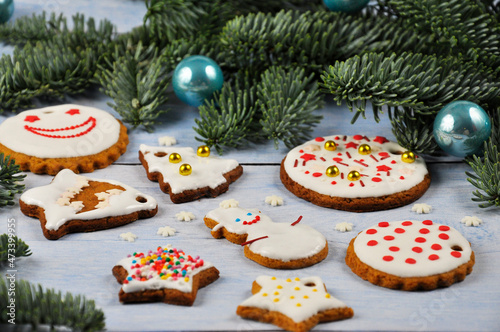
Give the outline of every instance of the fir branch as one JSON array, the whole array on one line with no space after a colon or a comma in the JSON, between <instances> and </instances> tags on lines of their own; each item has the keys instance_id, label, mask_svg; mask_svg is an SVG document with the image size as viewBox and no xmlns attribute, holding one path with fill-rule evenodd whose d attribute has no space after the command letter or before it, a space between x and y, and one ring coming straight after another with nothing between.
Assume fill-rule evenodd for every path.
<instances>
[{"instance_id":1,"label":"fir branch","mask_svg":"<svg viewBox=\"0 0 500 332\"><path fill-rule=\"evenodd\" d=\"M0 237L0 262L4 262L13 257L30 256L32 253L27 244L22 240L16 236L10 236L7 234L2 234ZM15 250L14 254L9 253L9 244L13 245Z\"/></svg>"},{"instance_id":2,"label":"fir branch","mask_svg":"<svg viewBox=\"0 0 500 332\"><path fill-rule=\"evenodd\" d=\"M418 116L410 109L395 107L393 111L389 114L392 126L392 130L399 144L408 150L418 154L422 153L433 154L438 147L433 137L433 117L431 116L422 115Z\"/></svg>"},{"instance_id":3,"label":"fir branch","mask_svg":"<svg viewBox=\"0 0 500 332\"><path fill-rule=\"evenodd\" d=\"M60 327L65 327L72 330L79 331L98 331L104 329L105 325L105 318L102 309L97 309L93 300L87 300L85 296L77 295L75 296L70 293L63 294L52 289L44 289L40 284L36 285L24 280L14 281L15 293L16 314L15 319L16 324L25 324L30 325L34 331L44 329L48 326L50 330ZM7 324L9 319L8 311L10 288L11 286L5 278L0 278L0 312L1 314L0 323Z\"/></svg>"},{"instance_id":4,"label":"fir branch","mask_svg":"<svg viewBox=\"0 0 500 332\"><path fill-rule=\"evenodd\" d=\"M193 128L200 137L195 137L196 140L203 142L210 147L214 146L220 155L225 147L238 147L245 144L251 134L258 135L259 131L252 129L252 122L256 112L256 92L250 80L245 80L240 87L240 83L236 81L233 87L229 83L225 83L221 91L215 94L213 100L204 104L199 107L200 119L194 119L197 126Z\"/></svg>"},{"instance_id":5,"label":"fir branch","mask_svg":"<svg viewBox=\"0 0 500 332\"><path fill-rule=\"evenodd\" d=\"M0 208L5 206L14 204L14 198L15 194L22 193L25 187L21 182L23 181L26 176L25 174L18 174L22 172L21 171L19 165L15 164L15 160L9 156L4 156L4 154L0 152Z\"/></svg>"},{"instance_id":6,"label":"fir branch","mask_svg":"<svg viewBox=\"0 0 500 332\"><path fill-rule=\"evenodd\" d=\"M313 74L307 77L304 69L298 68L287 72L283 68L273 67L262 74L261 82L257 85L257 92L259 100L258 104L262 113L262 118L260 122L263 134L270 139L274 139L275 147L278 148L279 140L283 141L289 149L301 143L309 138L313 127L323 118L312 114L313 111L323 106L323 101L316 83L313 79Z\"/></svg>"},{"instance_id":7,"label":"fir branch","mask_svg":"<svg viewBox=\"0 0 500 332\"><path fill-rule=\"evenodd\" d=\"M102 67L100 72L98 78L102 86L101 91L113 99L113 103L107 103L111 107L121 115L123 121L130 124L135 128L141 126L150 132L159 115L167 111L163 109L159 109L168 99L166 92L169 81L168 72L162 62L162 58L157 56L157 50L153 44L147 48L144 48L139 45L134 53L127 52L124 56L117 59L112 63L108 63L108 67Z\"/></svg>"}]
</instances>

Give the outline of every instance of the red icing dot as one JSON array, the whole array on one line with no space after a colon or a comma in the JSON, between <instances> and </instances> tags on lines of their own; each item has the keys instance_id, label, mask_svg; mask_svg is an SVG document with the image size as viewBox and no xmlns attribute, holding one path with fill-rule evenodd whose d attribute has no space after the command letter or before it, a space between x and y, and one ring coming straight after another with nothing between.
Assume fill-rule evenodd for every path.
<instances>
[{"instance_id":1,"label":"red icing dot","mask_svg":"<svg viewBox=\"0 0 500 332\"><path fill-rule=\"evenodd\" d=\"M431 249L436 250L441 250L442 248L442 246L438 244L433 244L431 247Z\"/></svg>"},{"instance_id":2,"label":"red icing dot","mask_svg":"<svg viewBox=\"0 0 500 332\"><path fill-rule=\"evenodd\" d=\"M321 142L325 140L323 137L317 137L316 136L315 141L320 142Z\"/></svg>"},{"instance_id":3,"label":"red icing dot","mask_svg":"<svg viewBox=\"0 0 500 332\"><path fill-rule=\"evenodd\" d=\"M392 159L391 164L396 164L397 163L394 159L393 161Z\"/></svg>"},{"instance_id":4,"label":"red icing dot","mask_svg":"<svg viewBox=\"0 0 500 332\"><path fill-rule=\"evenodd\" d=\"M439 225L439 230L442 231L446 231L450 230L450 227L445 225L441 225L440 227Z\"/></svg>"},{"instance_id":5,"label":"red icing dot","mask_svg":"<svg viewBox=\"0 0 500 332\"><path fill-rule=\"evenodd\" d=\"M386 235L388 236L384 236L384 240L389 241L391 241L395 239L394 236Z\"/></svg>"},{"instance_id":6,"label":"red icing dot","mask_svg":"<svg viewBox=\"0 0 500 332\"><path fill-rule=\"evenodd\" d=\"M388 261L388 262L393 260L394 259L393 256L392 256L386 255L388 256L384 256L383 259L384 261Z\"/></svg>"},{"instance_id":7,"label":"red icing dot","mask_svg":"<svg viewBox=\"0 0 500 332\"><path fill-rule=\"evenodd\" d=\"M381 178L377 177L373 177L372 180L374 182L380 182L383 180Z\"/></svg>"},{"instance_id":8,"label":"red icing dot","mask_svg":"<svg viewBox=\"0 0 500 332\"><path fill-rule=\"evenodd\" d=\"M405 179L404 176L400 176L400 180L404 180Z\"/></svg>"},{"instance_id":9,"label":"red icing dot","mask_svg":"<svg viewBox=\"0 0 500 332\"><path fill-rule=\"evenodd\" d=\"M395 246L391 246L390 248L389 246L389 250L395 252L399 251L400 249L400 248Z\"/></svg>"},{"instance_id":10,"label":"red icing dot","mask_svg":"<svg viewBox=\"0 0 500 332\"><path fill-rule=\"evenodd\" d=\"M377 225L380 227L388 227L389 225L389 223L387 222L381 222Z\"/></svg>"},{"instance_id":11,"label":"red icing dot","mask_svg":"<svg viewBox=\"0 0 500 332\"><path fill-rule=\"evenodd\" d=\"M410 221L406 221L401 224L404 226L411 226L413 223Z\"/></svg>"},{"instance_id":12,"label":"red icing dot","mask_svg":"<svg viewBox=\"0 0 500 332\"><path fill-rule=\"evenodd\" d=\"M417 237L415 240L415 242L422 243L426 242L426 239L422 237Z\"/></svg>"},{"instance_id":13,"label":"red icing dot","mask_svg":"<svg viewBox=\"0 0 500 332\"><path fill-rule=\"evenodd\" d=\"M341 137L337 136L336 135L335 140L339 140L340 138Z\"/></svg>"},{"instance_id":14,"label":"red icing dot","mask_svg":"<svg viewBox=\"0 0 500 332\"><path fill-rule=\"evenodd\" d=\"M79 109L71 109L68 111L64 113L71 115L80 114L80 113Z\"/></svg>"},{"instance_id":15,"label":"red icing dot","mask_svg":"<svg viewBox=\"0 0 500 332\"><path fill-rule=\"evenodd\" d=\"M418 231L422 234L428 234L430 232L429 229L425 228L423 228Z\"/></svg>"},{"instance_id":16,"label":"red icing dot","mask_svg":"<svg viewBox=\"0 0 500 332\"><path fill-rule=\"evenodd\" d=\"M338 183L336 181L332 181L331 184L334 185Z\"/></svg>"},{"instance_id":17,"label":"red icing dot","mask_svg":"<svg viewBox=\"0 0 500 332\"><path fill-rule=\"evenodd\" d=\"M304 153L304 150L301 150L298 152L303 153Z\"/></svg>"},{"instance_id":18,"label":"red icing dot","mask_svg":"<svg viewBox=\"0 0 500 332\"><path fill-rule=\"evenodd\" d=\"M384 157L389 157L390 156L388 152L379 152L379 154L378 152L379 156Z\"/></svg>"},{"instance_id":19,"label":"red icing dot","mask_svg":"<svg viewBox=\"0 0 500 332\"><path fill-rule=\"evenodd\" d=\"M368 234L376 234L377 232L377 230L375 229L369 229L365 232Z\"/></svg>"},{"instance_id":20,"label":"red icing dot","mask_svg":"<svg viewBox=\"0 0 500 332\"><path fill-rule=\"evenodd\" d=\"M416 260L411 258L409 258L404 261L408 264L415 264L416 262Z\"/></svg>"},{"instance_id":21,"label":"red icing dot","mask_svg":"<svg viewBox=\"0 0 500 332\"><path fill-rule=\"evenodd\" d=\"M427 225L433 225L433 222L430 220L424 220L422 223L422 224Z\"/></svg>"},{"instance_id":22,"label":"red icing dot","mask_svg":"<svg viewBox=\"0 0 500 332\"><path fill-rule=\"evenodd\" d=\"M339 152L339 153L336 154L339 156L341 156L343 154Z\"/></svg>"},{"instance_id":23,"label":"red icing dot","mask_svg":"<svg viewBox=\"0 0 500 332\"><path fill-rule=\"evenodd\" d=\"M439 259L439 256L435 254L433 254L429 256L428 259L433 261Z\"/></svg>"},{"instance_id":24,"label":"red icing dot","mask_svg":"<svg viewBox=\"0 0 500 332\"><path fill-rule=\"evenodd\" d=\"M440 235L439 233L439 238L444 240L448 240L449 238L450 237L446 234L445 233L441 233Z\"/></svg>"},{"instance_id":25,"label":"red icing dot","mask_svg":"<svg viewBox=\"0 0 500 332\"><path fill-rule=\"evenodd\" d=\"M309 171L305 171L305 174L309 174L310 172Z\"/></svg>"},{"instance_id":26,"label":"red icing dot","mask_svg":"<svg viewBox=\"0 0 500 332\"><path fill-rule=\"evenodd\" d=\"M457 251L453 251L452 250L451 255L456 258L460 258L461 256L461 252Z\"/></svg>"},{"instance_id":27,"label":"red icing dot","mask_svg":"<svg viewBox=\"0 0 500 332\"><path fill-rule=\"evenodd\" d=\"M405 233L405 230L402 228L396 228L394 231L399 234Z\"/></svg>"},{"instance_id":28,"label":"red icing dot","mask_svg":"<svg viewBox=\"0 0 500 332\"><path fill-rule=\"evenodd\" d=\"M314 177L319 177L323 175L322 173L316 172L312 174Z\"/></svg>"},{"instance_id":29,"label":"red icing dot","mask_svg":"<svg viewBox=\"0 0 500 332\"><path fill-rule=\"evenodd\" d=\"M363 136L361 135L355 135L354 134L353 139L358 140L364 139L363 138Z\"/></svg>"},{"instance_id":30,"label":"red icing dot","mask_svg":"<svg viewBox=\"0 0 500 332\"><path fill-rule=\"evenodd\" d=\"M371 240L367 242L367 245L370 246L374 246L378 244L378 242L374 240Z\"/></svg>"},{"instance_id":31,"label":"red icing dot","mask_svg":"<svg viewBox=\"0 0 500 332\"><path fill-rule=\"evenodd\" d=\"M412 250L413 251L417 253L420 253L424 250L420 247L413 247Z\"/></svg>"},{"instance_id":32,"label":"red icing dot","mask_svg":"<svg viewBox=\"0 0 500 332\"><path fill-rule=\"evenodd\" d=\"M351 182L349 185L351 187L355 186L353 185L355 184Z\"/></svg>"}]
</instances>

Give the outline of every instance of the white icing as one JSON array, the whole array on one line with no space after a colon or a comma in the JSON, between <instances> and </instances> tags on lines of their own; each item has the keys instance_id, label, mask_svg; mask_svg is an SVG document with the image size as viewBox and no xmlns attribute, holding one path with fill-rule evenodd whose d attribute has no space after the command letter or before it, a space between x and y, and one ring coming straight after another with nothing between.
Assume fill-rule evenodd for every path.
<instances>
[{"instance_id":1,"label":"white icing","mask_svg":"<svg viewBox=\"0 0 500 332\"><path fill-rule=\"evenodd\" d=\"M472 251L469 243L458 231L451 227L434 223L427 225L430 221L415 221L401 221L389 222L387 227L380 227L381 223L361 232L354 242L354 250L358 258L366 264L380 271L401 277L423 277L448 272L469 261ZM456 251L451 248L455 246L461 247L462 251ZM440 258L434 260L430 259L431 255L436 255ZM383 260L385 256L393 257L391 261ZM414 264L406 263L407 259L414 260ZM368 245L369 241L376 241L376 245ZM421 248L421 252L413 251L415 247ZM416 238L423 238L426 242L419 242ZM445 239L440 238L440 234L445 234ZM388 240L383 237L395 237ZM407 226L402 223L413 223ZM453 257L457 254L461 257ZM395 252L395 248L400 249ZM423 229L430 231L421 231Z\"/></svg>"},{"instance_id":2,"label":"white icing","mask_svg":"<svg viewBox=\"0 0 500 332\"><path fill-rule=\"evenodd\" d=\"M128 241L129 242L135 242L135 240L138 236L130 232L126 232L128 233L124 233L120 234L120 237L124 240Z\"/></svg>"},{"instance_id":3,"label":"white icing","mask_svg":"<svg viewBox=\"0 0 500 332\"><path fill-rule=\"evenodd\" d=\"M216 231L224 227L228 232L236 234L247 234L247 242L265 236L266 238L256 241L248 245L251 251L262 256L274 259L278 259L285 262L310 257L318 253L325 248L326 240L324 236L310 226L299 223L291 227L293 220L289 223L275 223L267 216L255 210L245 209L238 207L232 208L218 208L209 212L206 217L219 223L211 230ZM253 223L244 225L245 221Z\"/></svg>"},{"instance_id":4,"label":"white icing","mask_svg":"<svg viewBox=\"0 0 500 332\"><path fill-rule=\"evenodd\" d=\"M380 143L375 141L375 137L362 138L358 140L352 136L332 135L315 139L294 148L288 153L284 163L285 170L290 178L306 188L322 194L337 197L355 198L374 197L389 195L409 189L423 181L424 177L428 172L423 158L418 158L412 163L405 163L401 159L400 153L405 151L401 146L393 142ZM328 167L336 165L343 176L330 177L326 176L325 172ZM371 154L375 159L368 155L360 155L357 148L362 144L369 144L372 150ZM359 181L351 181L346 178L351 170L356 170L362 175ZM328 140L333 140L337 145L337 149L333 151L326 151L323 144ZM390 168L389 172L378 170L376 166L385 166ZM321 145L321 150L311 150L310 145ZM307 154L316 160L308 160L301 157ZM383 158L387 152L389 158ZM351 157L347 156L347 151Z\"/></svg>"},{"instance_id":5,"label":"white icing","mask_svg":"<svg viewBox=\"0 0 500 332\"><path fill-rule=\"evenodd\" d=\"M475 216L466 216L461 220L461 224L462 223L469 227L472 226L477 227L484 222L479 218Z\"/></svg>"},{"instance_id":6,"label":"white icing","mask_svg":"<svg viewBox=\"0 0 500 332\"><path fill-rule=\"evenodd\" d=\"M187 270L186 276L175 279L173 278L161 279L158 271L152 269L150 265L144 265L138 268L131 268L135 263L132 262L141 260L133 256L122 259L116 264L126 269L129 276L135 273L139 268L141 276L149 278L148 280L142 281L132 279L122 285L122 288L125 293L137 292L146 290L169 289L176 289L182 292L192 292L192 277L200 272L214 266L209 262L204 261L202 266L193 269L189 268ZM171 245L168 245L163 248L173 249ZM190 279L186 281L185 277Z\"/></svg>"},{"instance_id":7,"label":"white icing","mask_svg":"<svg viewBox=\"0 0 500 332\"><path fill-rule=\"evenodd\" d=\"M157 206L157 202L153 197L146 195L131 187L120 182L111 180L99 180L81 176L74 173L68 169L64 169L57 174L49 185L33 188L23 193L20 199L26 204L39 206L45 210L46 228L50 230L57 230L62 225L70 220L89 220L126 215L134 212L146 210L154 210ZM82 183L81 178L83 178L87 181L100 181L123 187L126 190L117 195L113 195L108 198L107 205L97 209L76 214L78 213L73 207L68 205L62 206L58 204L61 194L67 191L67 188L76 187ZM147 200L143 203L137 201L138 196Z\"/></svg>"},{"instance_id":8,"label":"white icing","mask_svg":"<svg viewBox=\"0 0 500 332\"><path fill-rule=\"evenodd\" d=\"M184 191L197 189L205 187L215 188L222 184L227 182L223 175L239 166L238 161L231 159L223 159L211 155L208 157L199 157L193 149L189 147L154 147L141 144L140 149L148 165L149 173L158 172L163 175L163 181L170 184L172 194L178 194ZM189 176L184 176L179 173L179 166L185 163L190 164L192 168L192 172ZM181 163L171 163L168 156L172 153L179 153L182 159ZM166 153L161 157L156 156L157 153Z\"/></svg>"},{"instance_id":9,"label":"white icing","mask_svg":"<svg viewBox=\"0 0 500 332\"><path fill-rule=\"evenodd\" d=\"M265 203L274 206L279 206L283 205L284 201L282 197L275 195L270 195L272 196L267 196L265 199Z\"/></svg>"},{"instance_id":10,"label":"white icing","mask_svg":"<svg viewBox=\"0 0 500 332\"><path fill-rule=\"evenodd\" d=\"M176 214L176 216L177 220L182 221L183 221L187 222L195 219L195 215L193 213L185 211L182 211Z\"/></svg>"},{"instance_id":11,"label":"white icing","mask_svg":"<svg viewBox=\"0 0 500 332\"><path fill-rule=\"evenodd\" d=\"M230 208L237 207L239 206L239 202L237 200L233 199L230 199L226 200L222 200L224 201L220 202L219 207L224 208Z\"/></svg>"},{"instance_id":12,"label":"white icing","mask_svg":"<svg viewBox=\"0 0 500 332\"><path fill-rule=\"evenodd\" d=\"M0 143L14 151L39 158L60 158L77 157L96 154L111 147L118 141L120 130L120 123L110 114L96 108L80 105L67 104L25 111L7 119L0 125ZM81 135L77 137L63 138L73 135ZM77 112L70 110L79 110ZM73 126L77 128L70 129Z\"/></svg>"},{"instance_id":13,"label":"white icing","mask_svg":"<svg viewBox=\"0 0 500 332\"><path fill-rule=\"evenodd\" d=\"M176 231L174 228L167 226L162 227L158 228L157 234L160 235L161 235L164 237L166 237L174 235Z\"/></svg>"},{"instance_id":14,"label":"white icing","mask_svg":"<svg viewBox=\"0 0 500 332\"><path fill-rule=\"evenodd\" d=\"M431 212L432 208L432 206L424 203L419 203L421 204L414 204L411 210L414 212L416 212L419 214L426 214Z\"/></svg>"},{"instance_id":15,"label":"white icing","mask_svg":"<svg viewBox=\"0 0 500 332\"><path fill-rule=\"evenodd\" d=\"M335 227L336 230L342 232L347 232L352 231L353 227L353 223L345 222L340 222L342 223L337 223Z\"/></svg>"},{"instance_id":16,"label":"white icing","mask_svg":"<svg viewBox=\"0 0 500 332\"><path fill-rule=\"evenodd\" d=\"M256 282L263 288L240 304L241 306L258 308L281 313L287 316L295 322L298 323L308 319L320 312L331 309L345 308L346 305L326 292L322 279L319 277L312 277L289 279L283 279L266 276L258 276Z\"/></svg>"},{"instance_id":17,"label":"white icing","mask_svg":"<svg viewBox=\"0 0 500 332\"><path fill-rule=\"evenodd\" d=\"M167 136L162 136L164 137L159 137L158 140L159 145L166 146L171 146L177 144L176 138L175 137Z\"/></svg>"}]
</instances>

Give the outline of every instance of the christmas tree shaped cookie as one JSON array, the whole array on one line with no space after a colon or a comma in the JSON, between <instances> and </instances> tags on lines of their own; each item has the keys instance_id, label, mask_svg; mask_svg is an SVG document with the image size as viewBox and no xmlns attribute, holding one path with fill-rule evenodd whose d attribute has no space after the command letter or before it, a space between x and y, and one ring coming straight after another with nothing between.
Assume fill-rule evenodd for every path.
<instances>
[{"instance_id":1,"label":"christmas tree shaped cookie","mask_svg":"<svg viewBox=\"0 0 500 332\"><path fill-rule=\"evenodd\" d=\"M121 260L112 269L113 274L122 287L119 293L119 300L124 303L151 302L163 302L171 304L191 306L195 300L198 289L207 286L219 278L219 271L210 263L203 260L199 257L193 257L180 250L168 245L164 247L158 246L156 250L150 250L146 253L136 252Z\"/></svg>"},{"instance_id":2,"label":"christmas tree shaped cookie","mask_svg":"<svg viewBox=\"0 0 500 332\"><path fill-rule=\"evenodd\" d=\"M140 145L139 158L147 173L148 179L159 182L162 191L169 194L173 203L180 203L192 201L204 197L215 197L227 191L230 183L235 181L243 174L243 169L236 160L219 158L210 155L210 149L206 146L200 146L196 152L191 147L156 147Z\"/></svg>"},{"instance_id":3,"label":"christmas tree shaped cookie","mask_svg":"<svg viewBox=\"0 0 500 332\"><path fill-rule=\"evenodd\" d=\"M292 149L282 161L280 174L281 180L287 189L296 195L317 205L337 209L356 212L377 211L403 206L416 200L424 194L430 185L430 177L424 160L411 152L405 150L399 145L381 136L369 137L362 135L347 136L342 134L324 137L318 137Z\"/></svg>"},{"instance_id":4,"label":"christmas tree shaped cookie","mask_svg":"<svg viewBox=\"0 0 500 332\"><path fill-rule=\"evenodd\" d=\"M374 284L388 288L406 290L431 290L436 288L449 286L456 282L464 280L467 274L471 273L475 258L469 242L455 229L449 226L436 223L430 220L418 221L408 221L381 222L361 232L350 242L345 260L347 264L355 274Z\"/></svg>"},{"instance_id":5,"label":"christmas tree shaped cookie","mask_svg":"<svg viewBox=\"0 0 500 332\"><path fill-rule=\"evenodd\" d=\"M327 292L322 280L318 277L314 277L287 279L265 276L259 276L252 284L252 296L239 305L236 313L243 318L251 319L273 324L289 331L308 331L319 323L339 320L353 317L353 310L342 302L336 299Z\"/></svg>"},{"instance_id":6,"label":"christmas tree shaped cookie","mask_svg":"<svg viewBox=\"0 0 500 332\"><path fill-rule=\"evenodd\" d=\"M21 211L26 215L39 218L44 236L48 239L55 240L69 233L95 231L120 226L139 219L153 217L157 212L157 202L153 197L144 194L129 186L117 181L93 179L75 174L69 168L59 172L54 178L52 182L48 185L27 190L20 198Z\"/></svg>"},{"instance_id":7,"label":"christmas tree shaped cookie","mask_svg":"<svg viewBox=\"0 0 500 332\"><path fill-rule=\"evenodd\" d=\"M328 251L328 244L325 237L310 226L299 223L301 218L292 223L275 223L270 218L259 211L246 209L235 206L219 207L209 212L204 219L206 226L212 229L211 233L214 238L220 238L224 237L231 242L245 246L244 251L246 257L262 265L270 268L285 269L303 268L317 263L326 258Z\"/></svg>"},{"instance_id":8,"label":"christmas tree shaped cookie","mask_svg":"<svg viewBox=\"0 0 500 332\"><path fill-rule=\"evenodd\" d=\"M65 104L22 112L15 116L8 118L0 124L0 151L14 158L22 170L37 173L57 174L61 169L68 168L77 173L86 172L91 172L95 169L106 167L119 158L126 150L128 143L127 128L109 113L99 109L81 105Z\"/></svg>"}]
</instances>

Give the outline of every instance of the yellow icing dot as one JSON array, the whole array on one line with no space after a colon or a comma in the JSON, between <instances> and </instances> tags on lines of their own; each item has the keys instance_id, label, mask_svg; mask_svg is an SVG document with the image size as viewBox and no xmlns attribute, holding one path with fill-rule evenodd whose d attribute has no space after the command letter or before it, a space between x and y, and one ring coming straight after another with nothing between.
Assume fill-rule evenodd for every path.
<instances>
[{"instance_id":1,"label":"yellow icing dot","mask_svg":"<svg viewBox=\"0 0 500 332\"><path fill-rule=\"evenodd\" d=\"M287 277L286 282L291 282L291 280L292 279L288 278Z\"/></svg>"},{"instance_id":2,"label":"yellow icing dot","mask_svg":"<svg viewBox=\"0 0 500 332\"><path fill-rule=\"evenodd\" d=\"M186 282L190 281L189 280L189 277L185 277L184 280Z\"/></svg>"},{"instance_id":3,"label":"yellow icing dot","mask_svg":"<svg viewBox=\"0 0 500 332\"><path fill-rule=\"evenodd\" d=\"M276 298L272 300L275 302L278 302L279 300L280 299Z\"/></svg>"},{"instance_id":4,"label":"yellow icing dot","mask_svg":"<svg viewBox=\"0 0 500 332\"><path fill-rule=\"evenodd\" d=\"M161 276L162 281L163 280L166 280L168 278L166 277L168 276L165 275Z\"/></svg>"},{"instance_id":5,"label":"yellow icing dot","mask_svg":"<svg viewBox=\"0 0 500 332\"><path fill-rule=\"evenodd\" d=\"M278 284L277 289L282 289L283 288L280 284L279 286Z\"/></svg>"},{"instance_id":6,"label":"yellow icing dot","mask_svg":"<svg viewBox=\"0 0 500 332\"><path fill-rule=\"evenodd\" d=\"M311 291L316 292L317 292L317 289L314 289Z\"/></svg>"},{"instance_id":7,"label":"yellow icing dot","mask_svg":"<svg viewBox=\"0 0 500 332\"><path fill-rule=\"evenodd\" d=\"M279 295L279 292L275 291L277 292L272 293L275 295Z\"/></svg>"},{"instance_id":8,"label":"yellow icing dot","mask_svg":"<svg viewBox=\"0 0 500 332\"><path fill-rule=\"evenodd\" d=\"M293 279L296 281L300 281L300 278L296 277L298 278Z\"/></svg>"},{"instance_id":9,"label":"yellow icing dot","mask_svg":"<svg viewBox=\"0 0 500 332\"><path fill-rule=\"evenodd\" d=\"M296 306L299 307L302 305L299 303L297 303Z\"/></svg>"},{"instance_id":10,"label":"yellow icing dot","mask_svg":"<svg viewBox=\"0 0 500 332\"><path fill-rule=\"evenodd\" d=\"M271 280L276 280L276 277L271 277Z\"/></svg>"},{"instance_id":11,"label":"yellow icing dot","mask_svg":"<svg viewBox=\"0 0 500 332\"><path fill-rule=\"evenodd\" d=\"M293 289L297 291L301 289L299 287L295 287L295 288Z\"/></svg>"},{"instance_id":12,"label":"yellow icing dot","mask_svg":"<svg viewBox=\"0 0 500 332\"><path fill-rule=\"evenodd\" d=\"M267 293L263 293L262 296L265 297L269 295Z\"/></svg>"},{"instance_id":13,"label":"yellow icing dot","mask_svg":"<svg viewBox=\"0 0 500 332\"><path fill-rule=\"evenodd\" d=\"M310 298L306 295L303 296L304 299L307 299Z\"/></svg>"},{"instance_id":14,"label":"yellow icing dot","mask_svg":"<svg viewBox=\"0 0 500 332\"><path fill-rule=\"evenodd\" d=\"M330 298L331 297L330 294L326 294L325 296L326 298Z\"/></svg>"},{"instance_id":15,"label":"yellow icing dot","mask_svg":"<svg viewBox=\"0 0 500 332\"><path fill-rule=\"evenodd\" d=\"M290 299L294 299L295 297L294 296L290 296Z\"/></svg>"}]
</instances>

